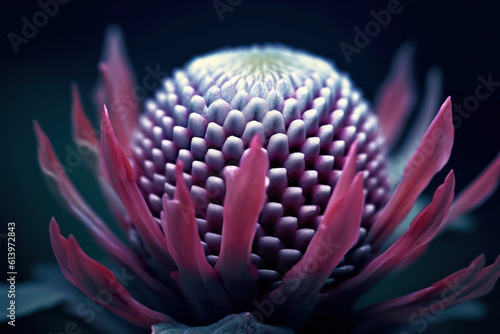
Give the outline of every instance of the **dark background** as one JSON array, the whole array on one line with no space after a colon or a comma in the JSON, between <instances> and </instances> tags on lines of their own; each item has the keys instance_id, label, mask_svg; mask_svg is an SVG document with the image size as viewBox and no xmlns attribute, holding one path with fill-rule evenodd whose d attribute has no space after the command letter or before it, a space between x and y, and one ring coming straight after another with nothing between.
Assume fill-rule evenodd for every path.
<instances>
[{"instance_id":1,"label":"dark background","mask_svg":"<svg viewBox=\"0 0 500 334\"><path fill-rule=\"evenodd\" d=\"M102 1L72 0L59 8L59 12L15 53L6 36L10 31L21 35L22 17L32 18L41 8L35 1L2 2L1 82L0 99L2 145L1 182L2 188L0 233L5 233L8 220L17 222L17 261L19 282L30 279L30 269L35 263L56 262L49 247L48 224L52 215L57 218L65 235L74 233L89 256L100 258L100 254L82 227L56 203L50 195L37 165L32 120L37 119L52 141L60 158L66 154L66 145L71 144L70 105L70 82L77 80L80 87L87 112L97 122L90 94L97 77L97 62L100 57L104 32L109 23L116 23L123 29L129 54L138 78L142 79L147 74L146 67L154 67L158 64L164 73L179 67L194 56L223 47L268 42L281 42L332 59L340 70L350 73L354 81L368 99L372 100L380 82L384 79L397 48L408 39L417 43L415 72L418 91L422 93L426 71L432 66L439 65L444 75L443 99L450 94L455 103L474 93L480 75L486 77L491 73L494 81L500 81L500 47L498 9L492 1L401 1L403 9L360 53L352 55L352 62L348 64L338 46L342 41L353 44L355 26L362 28L372 19L370 12L387 8L388 1L352 1L348 3L329 1L243 1L220 20L211 1ZM464 234L451 233L441 236L412 270L393 283L400 293L406 293L429 284L467 265L478 253L485 253L489 265L500 251L498 208L500 196L498 191L483 207L473 213L477 225L472 232ZM457 130L455 144L451 159L445 170L454 169L457 177L457 190L462 189L494 158L500 147L500 89L485 100ZM500 290L497 286L496 291L481 299L490 307L486 318L476 321L458 321L431 326L426 333L479 333L500 332L498 321ZM85 197L106 218L111 221L90 174L82 165L70 175ZM47 333L60 327L56 321L64 322L64 317L56 312L43 312L25 319L18 319L18 323L39 333ZM430 191L445 177L442 172L433 182Z\"/></svg>"}]
</instances>

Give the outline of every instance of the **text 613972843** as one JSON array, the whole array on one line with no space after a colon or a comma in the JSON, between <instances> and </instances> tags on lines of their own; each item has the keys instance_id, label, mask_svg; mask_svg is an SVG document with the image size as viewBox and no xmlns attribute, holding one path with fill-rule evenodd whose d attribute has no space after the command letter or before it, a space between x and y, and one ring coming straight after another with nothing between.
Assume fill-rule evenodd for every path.
<instances>
[{"instance_id":1,"label":"text 613972843","mask_svg":"<svg viewBox=\"0 0 500 334\"><path fill-rule=\"evenodd\" d=\"M9 319L8 324L15 327L16 309L15 301L16 285L16 277L17 273L16 268L16 260L15 239L16 235L15 230L16 226L14 222L9 222L7 225L7 277L8 289L7 296L9 302L7 306L7 316Z\"/></svg>"}]
</instances>

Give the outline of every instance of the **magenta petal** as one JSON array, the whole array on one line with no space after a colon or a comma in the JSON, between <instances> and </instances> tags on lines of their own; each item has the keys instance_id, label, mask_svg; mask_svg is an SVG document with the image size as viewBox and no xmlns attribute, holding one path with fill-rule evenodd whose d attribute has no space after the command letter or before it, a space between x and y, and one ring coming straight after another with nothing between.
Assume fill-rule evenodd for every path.
<instances>
[{"instance_id":1,"label":"magenta petal","mask_svg":"<svg viewBox=\"0 0 500 334\"><path fill-rule=\"evenodd\" d=\"M96 130L92 126L85 114L82 104L77 85L73 83L72 88L72 93L73 101L72 110L73 130L73 134L75 142L79 145L87 147L92 150L98 153L100 145L98 138L96 134Z\"/></svg>"},{"instance_id":2,"label":"magenta petal","mask_svg":"<svg viewBox=\"0 0 500 334\"><path fill-rule=\"evenodd\" d=\"M425 92L422 101L422 105L417 114L417 118L412 125L409 134L404 136L405 140L401 148L396 155L397 156L401 155L405 157L412 154L431 123L439 107L441 97L442 85L442 75L440 69L433 68L428 72L426 77Z\"/></svg>"},{"instance_id":3,"label":"magenta petal","mask_svg":"<svg viewBox=\"0 0 500 334\"><path fill-rule=\"evenodd\" d=\"M337 183L329 200L329 205L338 201L340 197L344 196L348 191L353 181L354 177L356 173L356 166L357 150L358 144L356 140L351 146L349 150L348 154L345 160L341 175Z\"/></svg>"},{"instance_id":4,"label":"magenta petal","mask_svg":"<svg viewBox=\"0 0 500 334\"><path fill-rule=\"evenodd\" d=\"M71 283L76 286L77 284L74 279L69 266L69 262L67 254L69 248L69 244L67 240L60 234L60 229L55 219L52 216L49 228L50 240L51 244L54 254L63 274L67 280Z\"/></svg>"},{"instance_id":5,"label":"magenta petal","mask_svg":"<svg viewBox=\"0 0 500 334\"><path fill-rule=\"evenodd\" d=\"M104 107L102 119L101 140L101 150L108 174L113 188L129 213L132 220L151 254L157 261L161 265L158 269L168 273L175 269L172 259L168 251L163 233L158 223L151 213L142 195L135 182L135 176L131 165L127 157L117 141L114 134L106 107Z\"/></svg>"},{"instance_id":6,"label":"magenta petal","mask_svg":"<svg viewBox=\"0 0 500 334\"><path fill-rule=\"evenodd\" d=\"M452 122L452 114L451 99L449 96L441 107L438 113L429 127L416 150L404 170L402 179L386 206L379 212L371 229L368 235L368 241L377 249L382 243L394 230L410 211L415 201L428 184L434 175L444 167L448 160L452 149L454 134L454 130Z\"/></svg>"},{"instance_id":7,"label":"magenta petal","mask_svg":"<svg viewBox=\"0 0 500 334\"><path fill-rule=\"evenodd\" d=\"M445 224L451 223L455 219L461 215L467 213L480 205L492 195L496 189L500 181L500 154L498 154L494 161L465 189L459 194L453 203L447 216Z\"/></svg>"},{"instance_id":8,"label":"magenta petal","mask_svg":"<svg viewBox=\"0 0 500 334\"><path fill-rule=\"evenodd\" d=\"M485 259L483 255L481 255L474 260L468 267L458 271L435 283L430 287L417 291L410 294L395 298L373 305L368 308L371 312L382 312L392 309L393 312L404 307L411 307L415 309L422 305L425 301L429 301L440 296L439 295L453 284L461 289L467 285L482 269L484 267Z\"/></svg>"},{"instance_id":9,"label":"magenta petal","mask_svg":"<svg viewBox=\"0 0 500 334\"><path fill-rule=\"evenodd\" d=\"M303 283L301 288L311 289L317 293L324 282L346 253L358 241L364 202L363 187L363 175L359 172L355 177L355 170L357 143L354 143L351 147L343 169L334 191L330 198L323 217L303 257L287 275L283 281L282 287L286 286L287 277L298 277L306 273L311 278ZM314 273L309 272L310 262L318 262L318 253L325 253L329 256L321 260Z\"/></svg>"},{"instance_id":10,"label":"magenta petal","mask_svg":"<svg viewBox=\"0 0 500 334\"><path fill-rule=\"evenodd\" d=\"M194 275L195 274L206 273L211 272L212 268L208 263L201 243L195 218L194 208L191 197L182 177L182 172L183 164L179 161L176 166L175 172L177 183L175 191L175 198L172 200L168 199L167 195L164 195L163 200L164 209L162 213L162 225L167 238L170 251L179 271Z\"/></svg>"},{"instance_id":11,"label":"magenta petal","mask_svg":"<svg viewBox=\"0 0 500 334\"><path fill-rule=\"evenodd\" d=\"M404 124L413 105L416 97L415 90L413 86L413 79L411 71L411 67L414 50L413 45L407 44L401 48L395 57L390 73L380 88L377 96L374 109L380 120L381 131L385 137L386 142L389 147L397 140L400 133L404 128Z\"/></svg>"},{"instance_id":12,"label":"magenta petal","mask_svg":"<svg viewBox=\"0 0 500 334\"><path fill-rule=\"evenodd\" d=\"M455 284L460 286L464 286L470 283L473 279L484 267L485 263L485 259L484 255L480 255L472 261L468 267L460 270L435 283L431 287L437 291L441 291L445 289L449 284L449 282L453 282Z\"/></svg>"},{"instance_id":13,"label":"magenta petal","mask_svg":"<svg viewBox=\"0 0 500 334\"><path fill-rule=\"evenodd\" d=\"M99 182L100 188L113 214L121 229L126 233L128 233L132 227L132 223L131 218L123 204L118 196L110 184L110 183L103 174L100 167L97 175L96 175Z\"/></svg>"},{"instance_id":14,"label":"magenta petal","mask_svg":"<svg viewBox=\"0 0 500 334\"><path fill-rule=\"evenodd\" d=\"M79 194L67 176L65 171L54 153L52 146L48 138L43 132L36 121L34 126L38 144L38 158L40 166L48 183L51 190L54 195L68 211L72 213L81 220L97 240L104 240L108 238L113 242L116 238L107 227L96 215Z\"/></svg>"},{"instance_id":15,"label":"magenta petal","mask_svg":"<svg viewBox=\"0 0 500 334\"><path fill-rule=\"evenodd\" d=\"M136 86L131 66L126 55L122 34L118 28L113 27L108 30L106 35L104 57L100 66L101 72L103 77L105 92L105 102L110 110L110 114L116 136L128 156L130 156L130 142L133 132L136 127L139 114L139 103L133 97ZM99 98L102 99L102 91ZM97 106L100 110L101 105Z\"/></svg>"},{"instance_id":16,"label":"magenta petal","mask_svg":"<svg viewBox=\"0 0 500 334\"><path fill-rule=\"evenodd\" d=\"M58 199L65 208L81 221L99 246L113 259L122 265L129 268L143 279L149 286L157 291L164 292L166 287L151 276L145 271L143 262L140 258L118 239L102 220L88 205L71 183L55 154L49 140L43 132L37 123L35 123L35 130L39 145L39 161L41 168L54 196Z\"/></svg>"},{"instance_id":17,"label":"magenta petal","mask_svg":"<svg viewBox=\"0 0 500 334\"><path fill-rule=\"evenodd\" d=\"M272 316L280 321L292 322L297 325L306 320L319 300L318 293L326 280L348 251L352 248L359 238L359 231L364 204L363 185L363 174L358 172L347 193L333 202L329 202L326 212L303 257L286 275L277 289L269 294L264 298L271 299L276 295L285 301L276 306L276 311Z\"/></svg>"},{"instance_id":18,"label":"magenta petal","mask_svg":"<svg viewBox=\"0 0 500 334\"><path fill-rule=\"evenodd\" d=\"M73 101L72 113L74 141L79 147L81 151L86 152L81 156L86 164L92 171L98 180L102 191L115 217L123 231L127 233L131 225L130 217L110 186L108 180L107 172L100 168L100 144L96 134L96 130L92 128L91 124L85 114L83 108L77 86L73 83L72 87Z\"/></svg>"},{"instance_id":19,"label":"magenta petal","mask_svg":"<svg viewBox=\"0 0 500 334\"><path fill-rule=\"evenodd\" d=\"M221 248L219 257L215 267L220 276L231 299L236 305L243 305L252 301L257 291L257 272L250 260L251 249L257 226L258 217L264 205L266 197L266 177L269 163L266 152L261 148L262 144L260 137L256 134L252 140L250 147L242 159L239 169L232 169L225 172L226 189L225 201L223 211L223 222Z\"/></svg>"},{"instance_id":20,"label":"magenta petal","mask_svg":"<svg viewBox=\"0 0 500 334\"><path fill-rule=\"evenodd\" d=\"M453 199L455 182L453 171L450 171L443 184L437 188L430 204L423 209L414 219L410 225L409 230L404 234L390 247L383 253L370 262L359 274L340 285L339 289L348 290L358 287L363 284L365 289L371 287L392 270L397 267L400 268L415 260L417 255L421 254L428 244L437 233L448 212ZM365 282L369 279L370 283Z\"/></svg>"},{"instance_id":21,"label":"magenta petal","mask_svg":"<svg viewBox=\"0 0 500 334\"><path fill-rule=\"evenodd\" d=\"M368 320L363 324L363 328L373 328L381 325L406 323L410 319L415 322L419 319L437 309L441 312L445 309L469 300L480 297L490 292L500 276L500 255L493 264L483 269L485 261L484 256L480 255L468 267L458 271L435 283L430 287L399 297L388 300L368 307L361 311Z\"/></svg>"},{"instance_id":22,"label":"magenta petal","mask_svg":"<svg viewBox=\"0 0 500 334\"><path fill-rule=\"evenodd\" d=\"M321 263L319 270L317 274L321 273L322 279L326 279L348 251L355 245L359 238L361 219L363 211L364 202L363 181L363 175L360 171L354 178L348 191L343 197L344 199L327 206L324 216L304 255L305 258L309 251L312 253L311 258L315 258L314 254L327 245L332 248L330 256ZM320 285L325 283L321 281Z\"/></svg>"},{"instance_id":23,"label":"magenta petal","mask_svg":"<svg viewBox=\"0 0 500 334\"><path fill-rule=\"evenodd\" d=\"M460 270L435 283L431 286L412 293L374 304L365 308L360 311L363 315L364 320L362 326L364 328L369 328L373 329L378 326L385 326L396 323L407 323L410 317L415 321L429 310L429 306L438 307L441 311L456 304L461 298L472 283L477 280L484 266L485 260L483 254L474 260L468 267Z\"/></svg>"},{"instance_id":24,"label":"magenta petal","mask_svg":"<svg viewBox=\"0 0 500 334\"><path fill-rule=\"evenodd\" d=\"M496 259L494 263L487 267L486 267L479 273L476 276L471 282L466 285L466 287L461 295L454 304L457 304L469 300L483 296L487 294L492 291L496 282L500 277L500 254Z\"/></svg>"},{"instance_id":25,"label":"magenta petal","mask_svg":"<svg viewBox=\"0 0 500 334\"><path fill-rule=\"evenodd\" d=\"M194 206L182 175L183 166L182 162L178 161L175 169L176 181L175 199L171 200L164 194L163 199L163 211L161 215L162 224L166 237L169 250L179 270L176 280L187 299L197 314L202 323L210 323L231 312L230 302L218 276L207 260L201 243L195 218Z\"/></svg>"},{"instance_id":26,"label":"magenta petal","mask_svg":"<svg viewBox=\"0 0 500 334\"><path fill-rule=\"evenodd\" d=\"M75 239L71 235L67 240L60 234L60 230L58 225L53 217L50 224L50 237L53 250L60 267L65 277L69 281L83 292L91 299L95 302L107 308L114 313L123 318L141 327L149 327L157 323L163 322L176 323L170 317L154 311L141 304L131 297L122 284L119 283L115 275L109 270L86 255L81 249Z\"/></svg>"}]
</instances>

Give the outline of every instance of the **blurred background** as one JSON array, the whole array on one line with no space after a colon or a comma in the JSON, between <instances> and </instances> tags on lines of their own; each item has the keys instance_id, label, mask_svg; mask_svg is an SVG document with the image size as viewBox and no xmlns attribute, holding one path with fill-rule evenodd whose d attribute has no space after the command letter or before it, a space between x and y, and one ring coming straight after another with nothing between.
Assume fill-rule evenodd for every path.
<instances>
[{"instance_id":1,"label":"blurred background","mask_svg":"<svg viewBox=\"0 0 500 334\"><path fill-rule=\"evenodd\" d=\"M442 70L444 81L442 101L450 94L454 102L462 104L468 96L474 96L479 76L500 82L500 25L496 3L484 0L468 1L422 1L400 0L401 12L391 17L391 21L348 61L339 46L343 42L354 45L355 26L363 30L366 24L374 19L370 12L386 9L390 1L353 1L349 2L319 1L184 1L95 1L61 0L57 12L30 38L15 40L13 33L22 38L24 20L32 21L42 9L41 2L22 0L2 3L2 36L0 63L1 78L0 123L3 146L0 181L2 186L0 230L1 268L5 267L7 221L16 221L17 264L18 282L33 279L32 268L39 263L56 263L49 244L48 224L52 216L56 217L64 235L73 233L90 257L100 258L100 252L81 225L60 207L50 194L44 182L36 160L36 145L31 122L36 119L50 138L58 155L63 158L73 146L70 119L70 82L78 82L86 111L96 127L97 117L90 95L98 74L97 67L105 30L112 23L119 25L123 30L129 55L138 79L142 79L152 67L169 74L195 56L223 47L269 42L279 42L317 54L332 60L341 71L349 73L366 98L371 101L389 69L393 55L405 41L414 41L417 47L415 62L416 87L422 97L426 72L434 65ZM465 266L480 253L485 253L489 265L500 251L499 191L480 208L473 212L474 229L466 233L451 232L442 235L416 265L388 283L393 287L393 296L419 289ZM495 156L500 148L500 86L476 107L456 130L455 144L450 161L444 170L454 169L457 179L457 191L463 189ZM488 306L488 313L481 320L458 320L442 323L435 321L425 333L500 333L500 286L495 291L480 300ZM16 328L19 332L56 333L63 331L68 316L58 308L18 319ZM69 175L91 205L108 221L112 219L88 170L81 164ZM427 192L429 196L446 175L443 171L433 181ZM213 4L228 4L230 9L221 14Z\"/></svg>"}]
</instances>

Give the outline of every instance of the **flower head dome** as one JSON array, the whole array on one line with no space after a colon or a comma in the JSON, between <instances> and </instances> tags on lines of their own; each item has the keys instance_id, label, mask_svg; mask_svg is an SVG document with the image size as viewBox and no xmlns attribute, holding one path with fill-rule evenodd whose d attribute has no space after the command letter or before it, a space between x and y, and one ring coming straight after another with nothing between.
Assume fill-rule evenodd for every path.
<instances>
[{"instance_id":1,"label":"flower head dome","mask_svg":"<svg viewBox=\"0 0 500 334\"><path fill-rule=\"evenodd\" d=\"M453 219L478 205L492 193L500 175L500 158L496 159L482 175L454 201L454 173L450 172L429 203L395 242L389 239L432 178L447 163L454 140L450 97L445 101L432 121L438 77L431 71L424 112L410 140L421 140L400 176L389 178L387 166L389 146L396 140L413 101L408 68L411 52L407 47L398 54L394 69L384 84L374 112L346 75L338 72L331 62L285 46L269 45L227 49L199 57L163 80L153 99L146 100L144 113L134 99L134 84L118 31L110 30L101 69L103 76L95 96L99 106L105 103L99 142L83 110L75 87L73 112L75 139L94 173L128 242L120 240L90 208L70 182L39 125L35 126L39 144L39 161L52 189L68 210L83 222L99 245L112 259L138 276L155 297L142 304L132 297L111 271L85 255L73 236L64 239L54 218L50 225L51 245L65 277L91 299L140 327L153 326L154 333L166 333L173 328L204 325L207 332L241 329L270 333L301 330L371 332L404 324L417 308L431 307L436 298L448 298L444 292L453 280L454 298L446 301L444 308L486 294L500 276L500 259L486 268L481 256L468 267L420 291L356 310L353 303L389 272L408 266L424 252L430 240ZM99 292L106 287L112 295L109 302L103 299Z\"/></svg>"},{"instance_id":2,"label":"flower head dome","mask_svg":"<svg viewBox=\"0 0 500 334\"><path fill-rule=\"evenodd\" d=\"M153 214L158 218L163 210L162 197L174 198L176 179L176 161L182 161L184 182L188 185L194 204L199 234L209 263L215 267L220 253L223 229L226 188L225 176L233 167L240 166L253 138L261 143L265 157L257 167L267 170L267 184L264 202L258 205L260 211L253 214L251 262L257 269L262 292L277 286L286 272L301 259L324 216L329 199L334 191L350 150L356 165L356 170L363 173L366 194L361 225L357 222L360 239L330 275L325 287L345 279L354 271L354 265L370 255L371 247L363 240L374 214L386 201L389 191L389 184L384 171L385 158L381 141L377 135L377 120L348 78L338 73L331 64L321 59L281 46L255 46L217 52L194 60L165 81L162 88L156 92L156 99L147 102L147 111L141 116L133 147L138 184Z\"/></svg>"}]
</instances>

